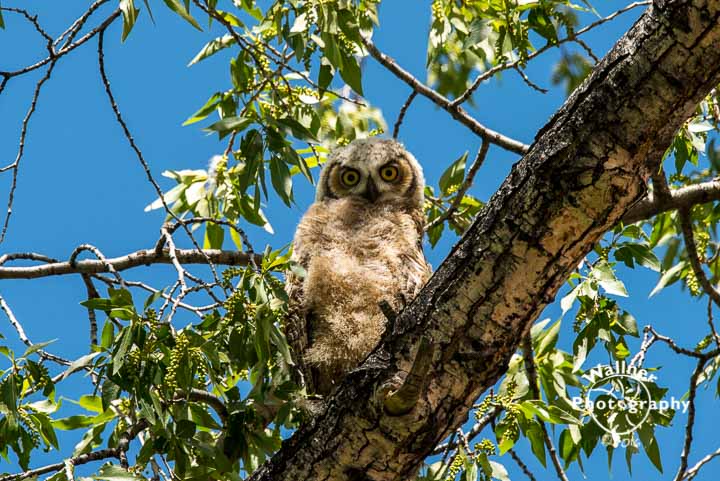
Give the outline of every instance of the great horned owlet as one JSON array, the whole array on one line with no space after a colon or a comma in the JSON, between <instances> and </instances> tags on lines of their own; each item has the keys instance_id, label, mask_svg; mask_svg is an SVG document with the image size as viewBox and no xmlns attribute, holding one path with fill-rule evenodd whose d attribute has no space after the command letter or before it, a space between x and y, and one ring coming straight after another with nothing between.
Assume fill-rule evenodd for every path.
<instances>
[{"instance_id":1,"label":"great horned owlet","mask_svg":"<svg viewBox=\"0 0 720 481\"><path fill-rule=\"evenodd\" d=\"M424 180L422 170L417 160L396 141L373 138L354 141L332 152L320 175L315 200L299 223L293 242L293 259L306 270L305 277L288 274L287 288L290 299L290 311L286 325L287 337L304 378L308 393L327 395L347 372L358 365L378 343L387 321L380 307L381 301L385 301L397 312L404 300L411 300L428 278L431 271L422 251L423 225Z\"/></svg>"}]
</instances>

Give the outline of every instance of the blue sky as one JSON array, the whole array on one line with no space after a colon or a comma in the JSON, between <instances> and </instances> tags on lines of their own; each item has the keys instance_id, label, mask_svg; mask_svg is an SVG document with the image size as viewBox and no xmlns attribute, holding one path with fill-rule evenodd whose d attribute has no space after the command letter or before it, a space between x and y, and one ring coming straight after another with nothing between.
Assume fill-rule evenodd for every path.
<instances>
[{"instance_id":1,"label":"blue sky","mask_svg":"<svg viewBox=\"0 0 720 481\"><path fill-rule=\"evenodd\" d=\"M156 196L115 120L99 78L95 40L90 42L60 61L42 94L29 130L8 237L0 247L0 252L36 251L64 260L81 243L92 243L110 258L154 245L163 217L161 211L142 211ZM182 128L181 123L214 92L228 87L228 55L218 55L188 69L187 63L212 35L197 31L157 3L154 26L144 11L128 40L121 44L119 22L110 28L106 37L106 67L121 109L154 174L166 191L173 183L159 174L166 169L205 168L210 157L223 151L225 145L200 130L201 123ZM58 338L52 350L72 359L88 351L87 311L78 303L86 297L80 277L58 277L28 281L1 281L0 294L6 299L34 342ZM544 95L528 88L513 71L480 87L471 113L487 126L527 143L565 99L562 88L551 88L550 71L559 54L552 51L530 65L527 72L532 80L551 91ZM648 300L658 274L647 270L631 271L620 267L619 272L632 296L619 303L635 315L640 325L650 325L690 347L705 334L704 302L693 300L675 286ZM428 101L418 97L408 113L399 137L424 166L428 182L434 186L446 165L467 150L473 153L480 140ZM413 3L387 0L380 9L381 25L374 38L377 46L423 80L430 9L428 0ZM0 98L0 159L3 166L15 159L20 126L40 72L11 80ZM17 15L5 14L6 30L0 32L0 71L25 66L45 56L42 40ZM298 178L296 206L289 210L277 199L270 200L267 210L276 233L271 236L259 229L248 228L256 247L285 245L291 240L296 224L312 199L312 187ZM382 111L391 126L410 89L369 58L365 65L364 87L367 98ZM694 363L673 355L660 345L652 350L647 365L663 366L658 378L678 398L687 391L687 380ZM714 431L718 421L713 390L701 388L698 400L699 419L691 464L709 451L717 449ZM487 201L518 156L492 147L472 193ZM88 2L62 2L43 0L30 6L52 35L61 32L82 12ZM673 428L657 430L667 479L676 471L686 416L677 414ZM639 9L591 33L586 39L597 53L604 53L634 21ZM163 287L173 278L171 266L139 268L127 273L128 278ZM607 479L606 457L599 448L585 465L589 480ZM436 267L456 241L449 235L433 250L425 246L431 263ZM634 479L647 479L658 474L643 455L634 457ZM614 479L626 479L623 453L617 452L612 471ZM571 318L563 324L560 344L569 350L572 342ZM523 441L518 451L537 474L542 471ZM69 381L61 391L68 398L80 393L82 379ZM0 332L21 352L10 325L1 317ZM602 14L610 13L628 2L606 1L595 5ZM9 174L0 174L0 198L4 204L10 184ZM35 455L34 466L59 459L58 453ZM503 458L513 480L524 478L510 459ZM561 309L554 304L541 317L559 318ZM712 465L695 479L699 481L714 479ZM24 6L24 2L5 0L2 6ZM67 434L68 451L79 435ZM15 470L0 460L0 472ZM575 466L568 473L577 480L581 475ZM593 20L592 15L582 15L585 24ZM549 471L538 479L554 478Z\"/></svg>"}]
</instances>

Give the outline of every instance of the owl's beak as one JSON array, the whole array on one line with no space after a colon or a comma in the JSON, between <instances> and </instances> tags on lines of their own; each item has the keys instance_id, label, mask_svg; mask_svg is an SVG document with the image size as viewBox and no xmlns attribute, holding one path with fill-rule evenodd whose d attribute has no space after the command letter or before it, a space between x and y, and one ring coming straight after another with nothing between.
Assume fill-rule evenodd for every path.
<instances>
[{"instance_id":1,"label":"owl's beak","mask_svg":"<svg viewBox=\"0 0 720 481\"><path fill-rule=\"evenodd\" d=\"M380 193L371 177L367 180L366 189L362 195L364 198L371 202L375 202L379 197Z\"/></svg>"}]
</instances>

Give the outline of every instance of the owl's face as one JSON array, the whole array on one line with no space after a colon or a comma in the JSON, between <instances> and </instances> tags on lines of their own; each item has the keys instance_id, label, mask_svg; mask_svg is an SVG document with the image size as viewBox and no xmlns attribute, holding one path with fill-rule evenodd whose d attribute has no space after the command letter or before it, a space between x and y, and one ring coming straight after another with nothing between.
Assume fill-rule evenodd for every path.
<instances>
[{"instance_id":1,"label":"owl's face","mask_svg":"<svg viewBox=\"0 0 720 481\"><path fill-rule=\"evenodd\" d=\"M331 153L320 177L316 197L316 201L353 197L364 200L369 203L399 203L422 209L424 185L422 169L416 159L399 143L393 140L372 138L356 140L344 147L338 148Z\"/></svg>"}]
</instances>

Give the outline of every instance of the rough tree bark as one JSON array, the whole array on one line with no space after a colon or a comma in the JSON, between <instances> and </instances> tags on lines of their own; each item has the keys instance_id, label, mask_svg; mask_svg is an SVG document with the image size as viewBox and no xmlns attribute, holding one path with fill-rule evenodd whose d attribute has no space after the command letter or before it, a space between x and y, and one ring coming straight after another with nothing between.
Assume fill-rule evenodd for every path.
<instances>
[{"instance_id":1,"label":"rough tree bark","mask_svg":"<svg viewBox=\"0 0 720 481\"><path fill-rule=\"evenodd\" d=\"M418 297L403 312L365 363L346 378L322 414L283 443L282 449L253 476L252 480L327 480L356 479L389 480L409 479L432 449L464 421L474 401L500 378L525 332L592 246L645 192L645 182L661 158L677 129L720 78L720 0L658 0L617 44L535 138L535 142ZM418 346L431 340L431 357L421 398L408 414L392 416L384 409L383 394L410 370Z\"/></svg>"}]
</instances>

